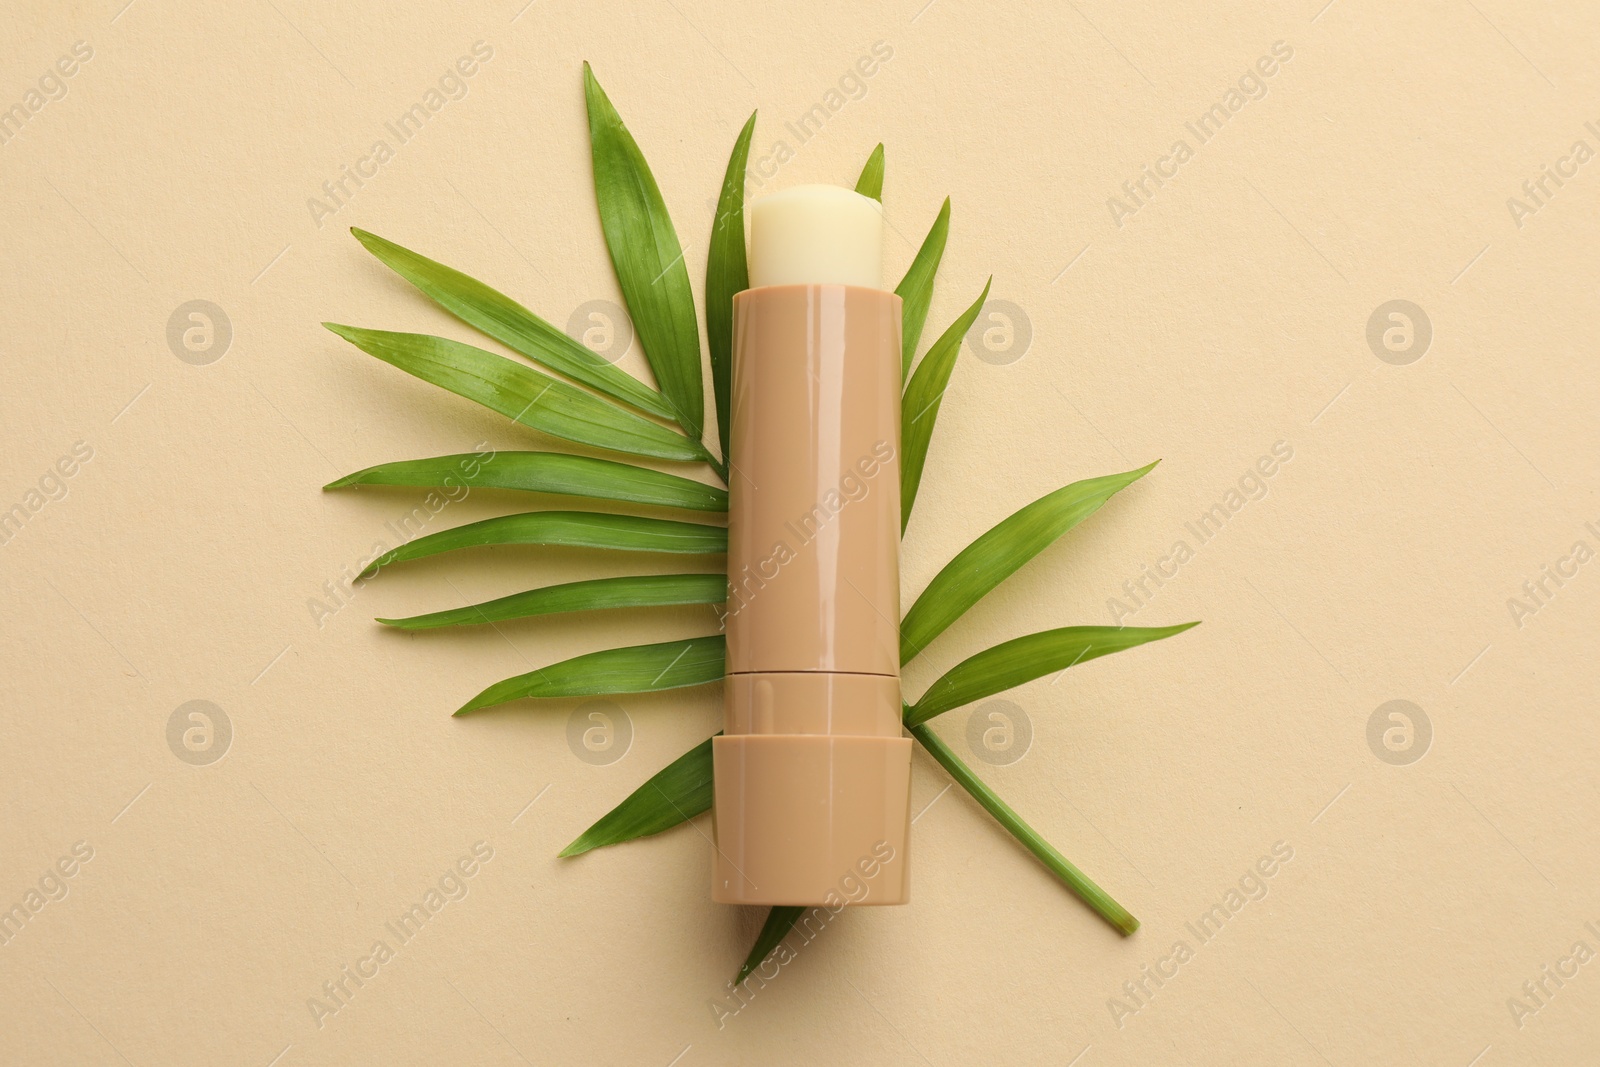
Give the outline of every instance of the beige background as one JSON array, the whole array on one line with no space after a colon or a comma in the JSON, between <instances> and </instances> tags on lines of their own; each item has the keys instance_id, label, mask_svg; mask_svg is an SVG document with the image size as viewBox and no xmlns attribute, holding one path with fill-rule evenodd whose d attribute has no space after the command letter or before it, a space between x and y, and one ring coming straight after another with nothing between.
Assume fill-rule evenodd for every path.
<instances>
[{"instance_id":1,"label":"beige background","mask_svg":"<svg viewBox=\"0 0 1600 1067\"><path fill-rule=\"evenodd\" d=\"M0 151L5 261L0 508L19 503L80 440L94 455L0 550L5 713L0 728L0 902L9 908L81 840L94 856L0 953L0 1061L23 1064L678 1063L1483 1064L1594 1062L1600 962L1589 962L1518 1026L1507 1001L1582 941L1600 951L1594 726L1600 563L1588 562L1519 628L1506 603L1581 540L1600 549L1593 354L1600 162L1589 162L1518 228L1505 202L1600 124L1599 29L1587 4L1484 1L1184 5L818 2L754 15L739 3L367 3L32 2L0 14L0 107L10 107L81 40L94 54ZM887 213L916 242L947 192L956 208L928 338L964 308L988 275L1032 326L1029 349L958 366L905 550L907 597L977 533L1051 487L1164 457L1163 466L987 599L907 673L912 693L966 654L1022 632L1111 619L1106 606L1280 440L1294 456L1131 622L1206 621L1197 631L1008 693L1033 726L1032 748L1009 766L973 762L1035 825L1145 921L1119 940L919 754L913 905L845 915L720 1030L711 1011L761 918L708 902L708 822L566 863L555 851L720 719L715 689L621 702L634 734L624 758L595 767L568 750L570 702L452 721L448 711L488 682L594 648L710 631L709 609L402 637L370 622L635 565L574 555L481 554L397 568L319 626L307 604L420 496L400 490L320 494L323 481L374 462L539 441L356 352L318 327L323 319L468 336L365 255L344 228L367 226L501 286L560 324L583 301L618 299L593 207L579 77L590 58L665 187L698 290L715 189L739 124L759 106L756 158L784 139L795 153L769 184L851 180L875 141L888 143ZM479 840L494 850L468 888L319 1028L306 1005ZM307 204L479 40L494 52L469 85L320 228ZM1365 339L1368 316L1390 299L1415 301L1432 321L1432 345L1408 366L1379 361ZM212 700L232 721L231 749L208 767L180 762L165 739L175 708ZM234 330L222 359L192 366L168 348L167 318L191 298L219 304ZM1280 40L1294 55L1208 144L1184 130ZM1279 841L1294 855L1209 944L1185 930ZM803 146L786 129L880 40L894 56ZM1433 739L1385 763L1368 744L1368 718L1395 698L1421 707ZM1182 136L1195 155L1119 229L1106 202ZM1193 958L1119 1028L1107 1002L1182 939ZM485 491L449 508L433 528L513 509L520 501ZM938 727L965 754L968 709ZM914 249L895 239L889 267L897 277Z\"/></svg>"}]
</instances>

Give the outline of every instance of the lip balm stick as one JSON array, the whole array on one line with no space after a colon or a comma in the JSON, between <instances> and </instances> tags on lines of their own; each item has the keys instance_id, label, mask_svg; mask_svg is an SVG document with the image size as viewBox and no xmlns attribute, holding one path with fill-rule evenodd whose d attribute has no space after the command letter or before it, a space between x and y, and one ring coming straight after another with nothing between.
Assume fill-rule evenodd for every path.
<instances>
[{"instance_id":1,"label":"lip balm stick","mask_svg":"<svg viewBox=\"0 0 1600 1067\"><path fill-rule=\"evenodd\" d=\"M902 736L899 676L899 462L901 299L882 287L883 218L878 202L839 187L792 187L751 204L750 289L735 295L729 529L728 671L724 736L714 738L716 844L712 896L718 902L775 905L900 904L909 898L907 845L911 740Z\"/></svg>"}]
</instances>

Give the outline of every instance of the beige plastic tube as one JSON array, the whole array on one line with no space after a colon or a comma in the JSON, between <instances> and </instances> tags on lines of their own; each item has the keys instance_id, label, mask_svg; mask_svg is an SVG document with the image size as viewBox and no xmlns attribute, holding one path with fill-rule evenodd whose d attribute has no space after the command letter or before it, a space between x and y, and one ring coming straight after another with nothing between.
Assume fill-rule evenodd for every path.
<instances>
[{"instance_id":1,"label":"beige plastic tube","mask_svg":"<svg viewBox=\"0 0 1600 1067\"><path fill-rule=\"evenodd\" d=\"M900 904L908 900L908 813L911 740L902 736L898 660L899 447L901 300L881 287L882 219L877 203L845 189L811 186L784 191L752 204L751 288L735 297L729 530L728 675L724 736L714 738L715 802L714 900L769 905Z\"/></svg>"}]
</instances>

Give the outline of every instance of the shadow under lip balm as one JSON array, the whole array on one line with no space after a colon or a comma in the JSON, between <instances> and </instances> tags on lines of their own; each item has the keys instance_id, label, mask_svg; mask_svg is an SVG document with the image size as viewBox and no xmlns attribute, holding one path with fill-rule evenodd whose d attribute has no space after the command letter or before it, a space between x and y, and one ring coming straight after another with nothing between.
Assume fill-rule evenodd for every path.
<instances>
[{"instance_id":1,"label":"shadow under lip balm","mask_svg":"<svg viewBox=\"0 0 1600 1067\"><path fill-rule=\"evenodd\" d=\"M725 732L713 741L715 784L714 901L769 905L901 904L907 902L910 739L902 736L899 673L901 299L882 287L883 218L878 202L839 187L792 187L751 204L750 289L734 296Z\"/></svg>"}]
</instances>

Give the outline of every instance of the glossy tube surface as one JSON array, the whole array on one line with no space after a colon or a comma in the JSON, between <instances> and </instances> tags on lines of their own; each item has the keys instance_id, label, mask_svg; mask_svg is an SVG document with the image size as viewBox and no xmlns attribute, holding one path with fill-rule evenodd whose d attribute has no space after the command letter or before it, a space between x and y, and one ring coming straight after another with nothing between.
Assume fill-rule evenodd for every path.
<instances>
[{"instance_id":1,"label":"glossy tube surface","mask_svg":"<svg viewBox=\"0 0 1600 1067\"><path fill-rule=\"evenodd\" d=\"M714 739L716 842L713 899L746 904L903 904L908 896L907 834L911 740L901 736L898 657L900 297L878 289L839 284L763 286L735 296L729 532L728 670L725 736Z\"/></svg>"}]
</instances>

